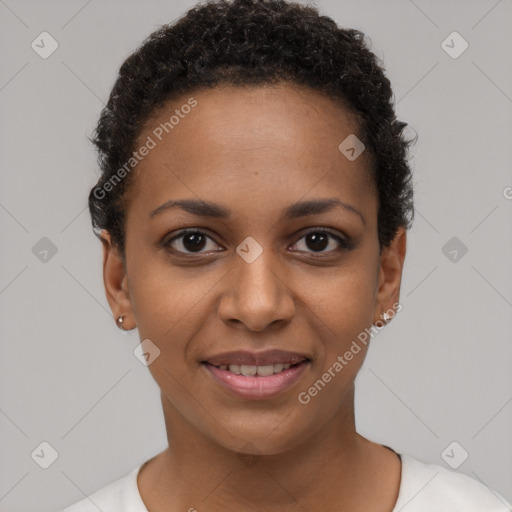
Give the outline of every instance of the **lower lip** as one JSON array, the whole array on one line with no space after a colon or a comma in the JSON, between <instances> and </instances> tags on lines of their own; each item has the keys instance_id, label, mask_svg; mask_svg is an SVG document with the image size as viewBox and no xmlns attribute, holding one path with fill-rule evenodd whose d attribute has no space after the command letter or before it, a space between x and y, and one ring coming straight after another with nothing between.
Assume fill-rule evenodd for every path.
<instances>
[{"instance_id":1,"label":"lower lip","mask_svg":"<svg viewBox=\"0 0 512 512\"><path fill-rule=\"evenodd\" d=\"M308 365L308 360L280 372L269 376L250 376L238 375L229 371L218 368L208 363L202 363L219 383L237 396L247 399L259 400L272 398L290 389L299 379Z\"/></svg>"}]
</instances>

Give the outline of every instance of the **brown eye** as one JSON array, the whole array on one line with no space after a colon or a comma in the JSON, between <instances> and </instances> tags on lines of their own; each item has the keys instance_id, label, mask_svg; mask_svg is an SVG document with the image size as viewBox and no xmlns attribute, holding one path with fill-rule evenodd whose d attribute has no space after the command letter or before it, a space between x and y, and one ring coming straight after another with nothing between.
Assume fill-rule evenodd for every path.
<instances>
[{"instance_id":1,"label":"brown eye","mask_svg":"<svg viewBox=\"0 0 512 512\"><path fill-rule=\"evenodd\" d=\"M182 232L172 238L168 241L164 243L164 247L170 247L177 252L185 254L207 252L210 250L215 250L215 247L211 248L206 251L202 251L208 246L208 240L212 240L210 236L204 231L197 229L189 229Z\"/></svg>"},{"instance_id":2,"label":"brown eye","mask_svg":"<svg viewBox=\"0 0 512 512\"><path fill-rule=\"evenodd\" d=\"M314 229L303 235L300 240L304 240L303 246L306 247L305 252L309 252L308 249L315 253L328 253L343 249L349 249L349 243L341 237L325 229ZM295 244L295 246L299 245L300 241ZM298 250L303 251L303 248Z\"/></svg>"}]
</instances>

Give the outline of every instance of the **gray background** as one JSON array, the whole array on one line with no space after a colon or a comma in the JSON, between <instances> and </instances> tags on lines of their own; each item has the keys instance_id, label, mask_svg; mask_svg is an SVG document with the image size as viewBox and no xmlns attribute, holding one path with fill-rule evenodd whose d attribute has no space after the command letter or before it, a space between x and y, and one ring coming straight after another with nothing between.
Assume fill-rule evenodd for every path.
<instances>
[{"instance_id":1,"label":"gray background","mask_svg":"<svg viewBox=\"0 0 512 512\"><path fill-rule=\"evenodd\" d=\"M139 341L136 331L124 336L116 327L106 302L101 273L101 244L94 238L86 205L87 193L97 179L96 156L86 138L91 132L123 59L153 30L183 14L194 1L54 1L0 0L1 67L0 78L2 188L0 192L0 221L3 251L0 272L1 339L0 370L0 414L1 452L0 511L55 511L121 476L165 447L166 441L158 388L147 370L132 354ZM512 229L512 177L510 169L512 146L512 72L510 66L512 0L450 1L319 1L315 4L342 25L359 29L368 35L378 56L383 59L397 99L397 112L420 136L413 152L417 217L409 236L401 299L403 310L375 340L357 382L357 427L363 435L423 460L448 467L441 454L449 444L456 440L455 459L466 449L470 457L456 470L471 475L512 500ZM42 59L30 46L42 31L48 31L60 45L48 59ZM469 48L455 60L444 51L440 43L455 30L469 43ZM49 469L42 469L30 455L45 440L59 453ZM453 236L466 246L469 252L452 262L442 249ZM58 248L44 263L34 247L45 236Z\"/></svg>"}]
</instances>

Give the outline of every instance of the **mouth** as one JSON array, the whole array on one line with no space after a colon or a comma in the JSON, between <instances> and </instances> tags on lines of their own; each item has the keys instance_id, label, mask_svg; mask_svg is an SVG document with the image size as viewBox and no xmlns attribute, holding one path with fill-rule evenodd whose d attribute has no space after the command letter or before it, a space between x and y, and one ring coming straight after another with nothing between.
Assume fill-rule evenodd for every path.
<instances>
[{"instance_id":1,"label":"mouth","mask_svg":"<svg viewBox=\"0 0 512 512\"><path fill-rule=\"evenodd\" d=\"M275 349L269 349L262 352L254 352L241 350L221 353L207 357L202 362L217 367L235 367L235 372L237 366L244 367L257 366L255 367L277 366L279 372L284 369L279 367L279 364L292 366L305 360L310 360L310 357L306 354Z\"/></svg>"},{"instance_id":2,"label":"mouth","mask_svg":"<svg viewBox=\"0 0 512 512\"><path fill-rule=\"evenodd\" d=\"M296 384L311 362L311 358L300 354L273 350L262 353L234 352L217 355L201 362L201 366L205 368L216 383L220 385L222 389L239 398L258 400L273 398L289 390Z\"/></svg>"},{"instance_id":3,"label":"mouth","mask_svg":"<svg viewBox=\"0 0 512 512\"><path fill-rule=\"evenodd\" d=\"M227 371L236 375L251 376L257 376L266 377L280 373L292 367L295 367L310 360L305 359L300 362L292 364L288 363L278 363L263 365L244 365L236 364L212 365L207 362L202 362L205 364L209 364L220 370Z\"/></svg>"}]
</instances>

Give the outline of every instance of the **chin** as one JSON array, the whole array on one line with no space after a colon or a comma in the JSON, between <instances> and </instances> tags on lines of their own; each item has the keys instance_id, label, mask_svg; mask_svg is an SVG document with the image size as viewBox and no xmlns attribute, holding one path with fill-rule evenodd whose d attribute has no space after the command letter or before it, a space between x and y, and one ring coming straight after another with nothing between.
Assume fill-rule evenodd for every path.
<instances>
[{"instance_id":1,"label":"chin","mask_svg":"<svg viewBox=\"0 0 512 512\"><path fill-rule=\"evenodd\" d=\"M308 436L306 432L297 432L296 427L298 422L288 423L281 419L282 422L279 426L279 421L275 421L272 426L265 428L254 428L238 429L226 427L227 431L233 435L231 436L224 431L218 432L220 437L212 436L211 439L229 450L244 455L250 455L255 456L264 455L268 456L281 454L295 448L299 445L307 440Z\"/></svg>"}]
</instances>

